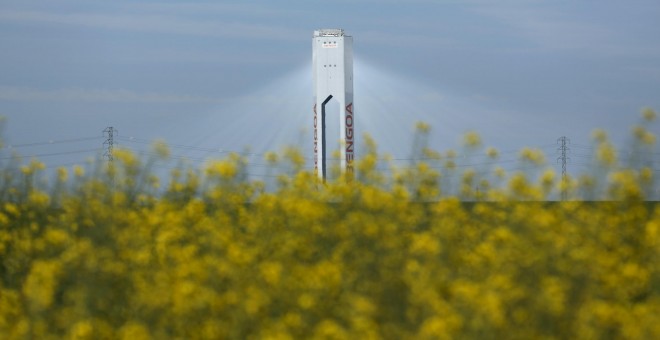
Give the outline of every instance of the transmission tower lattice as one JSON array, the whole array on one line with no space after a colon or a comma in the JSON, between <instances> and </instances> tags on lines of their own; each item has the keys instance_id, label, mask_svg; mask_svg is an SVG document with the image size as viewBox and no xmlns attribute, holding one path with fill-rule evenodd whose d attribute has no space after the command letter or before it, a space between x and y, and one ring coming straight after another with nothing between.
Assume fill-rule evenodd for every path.
<instances>
[{"instance_id":1,"label":"transmission tower lattice","mask_svg":"<svg viewBox=\"0 0 660 340\"><path fill-rule=\"evenodd\" d=\"M571 149L567 146L570 144L570 139L562 135L557 141L559 145L557 150L561 153L557 160L559 163L561 160L562 170L562 183L564 183L564 186L562 186L562 200L566 200L567 193L565 187L565 183L567 179L567 162L571 159L567 155Z\"/></svg>"},{"instance_id":2,"label":"transmission tower lattice","mask_svg":"<svg viewBox=\"0 0 660 340\"><path fill-rule=\"evenodd\" d=\"M105 149L104 156L107 160L111 162L113 161L113 157L114 139L115 135L119 132L111 126L103 130L104 136L106 139L103 144Z\"/></svg>"}]
</instances>

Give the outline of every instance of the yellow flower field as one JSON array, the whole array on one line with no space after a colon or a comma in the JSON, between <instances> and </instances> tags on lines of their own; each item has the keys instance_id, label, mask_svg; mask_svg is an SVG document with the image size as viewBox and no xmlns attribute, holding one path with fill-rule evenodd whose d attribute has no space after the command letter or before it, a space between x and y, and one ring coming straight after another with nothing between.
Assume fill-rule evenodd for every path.
<instances>
[{"instance_id":1,"label":"yellow flower field","mask_svg":"<svg viewBox=\"0 0 660 340\"><path fill-rule=\"evenodd\" d=\"M639 163L622 164L602 131L594 134L597 164L592 175L565 179L542 166L544 157L535 149L522 149L521 161L539 164L538 174L492 172L492 177L473 170L462 171L450 194L444 181L446 174L459 171L452 165L457 153L423 150L430 161L446 165L441 171L422 162L411 169L375 170L379 158L374 145L357 161L355 174L322 184L313 173L300 170L303 158L292 149L281 155L268 155L269 161L288 163L294 175L281 175L277 190L265 190L263 183L245 180L246 161L237 155L207 164L203 169L177 168L165 182L149 172L147 162L126 151L116 151L114 162L93 168L59 169L56 182L44 187L39 179L45 165L36 161L17 169L4 169L0 179L0 339L71 339L225 339L263 338L268 339L320 338L327 339L428 339L501 338L660 339L660 209L646 198L654 180L653 170ZM641 125L632 131L640 149L655 144L653 135ZM466 135L466 148L480 147L480 138L475 134ZM161 142L154 146L163 158L170 153ZM548 200L566 191L568 201ZM656 115L648 109L643 118L651 121ZM497 157L497 150L488 149L488 156Z\"/></svg>"}]
</instances>

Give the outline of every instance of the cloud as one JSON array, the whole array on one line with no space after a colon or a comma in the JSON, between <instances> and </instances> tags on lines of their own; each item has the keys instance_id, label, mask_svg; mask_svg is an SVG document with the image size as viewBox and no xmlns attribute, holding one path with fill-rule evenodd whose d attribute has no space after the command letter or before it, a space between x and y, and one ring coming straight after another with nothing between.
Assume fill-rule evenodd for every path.
<instances>
[{"instance_id":1,"label":"cloud","mask_svg":"<svg viewBox=\"0 0 660 340\"><path fill-rule=\"evenodd\" d=\"M445 97L444 95L436 91L428 91L426 92L421 94L418 96L418 100L430 103L437 103L442 101L446 98Z\"/></svg>"},{"instance_id":2,"label":"cloud","mask_svg":"<svg viewBox=\"0 0 660 340\"><path fill-rule=\"evenodd\" d=\"M458 46L458 43L450 38L436 35L412 33L388 32L384 35L382 31L368 30L359 33L360 37L360 41L364 41L369 44L376 45L382 45L392 47L421 47L436 48L440 47L445 48Z\"/></svg>"},{"instance_id":3,"label":"cloud","mask_svg":"<svg viewBox=\"0 0 660 340\"><path fill-rule=\"evenodd\" d=\"M660 48L637 45L625 36L625 32L629 31L618 26L622 23L613 22L607 18L613 13L601 14L600 16L588 15L578 6L564 4L559 5L540 2L536 5L531 5L527 3L473 6L472 10L477 13L486 17L494 19L509 27L512 33L523 38L532 44L533 48L554 51L584 51L594 55L628 55L632 53L640 55L660 55Z\"/></svg>"},{"instance_id":4,"label":"cloud","mask_svg":"<svg viewBox=\"0 0 660 340\"><path fill-rule=\"evenodd\" d=\"M167 13L171 14L212 15L219 17L232 17L243 16L269 18L295 17L307 13L301 9L283 8L280 6L267 6L242 2L236 3L210 3L188 2L166 3L159 2L153 3L131 3L125 6L127 10L132 11L138 10L143 11Z\"/></svg>"},{"instance_id":5,"label":"cloud","mask_svg":"<svg viewBox=\"0 0 660 340\"><path fill-rule=\"evenodd\" d=\"M152 33L179 34L185 35L233 38L241 38L279 40L296 40L299 32L295 32L290 29L273 25L259 24L250 24L219 18L212 20L205 20L198 17L194 19L174 14L101 14L93 12L62 13L39 11L11 10L2 10L0 14L0 21L6 21L24 23L33 23L67 25L91 27L103 29Z\"/></svg>"},{"instance_id":6,"label":"cloud","mask_svg":"<svg viewBox=\"0 0 660 340\"><path fill-rule=\"evenodd\" d=\"M29 101L52 102L115 102L138 103L218 103L224 101L220 98L215 98L211 97L182 94L168 94L148 92L141 93L122 89L117 90L87 89L76 88L47 90L21 87L4 86L0 86L0 99L10 101Z\"/></svg>"}]
</instances>

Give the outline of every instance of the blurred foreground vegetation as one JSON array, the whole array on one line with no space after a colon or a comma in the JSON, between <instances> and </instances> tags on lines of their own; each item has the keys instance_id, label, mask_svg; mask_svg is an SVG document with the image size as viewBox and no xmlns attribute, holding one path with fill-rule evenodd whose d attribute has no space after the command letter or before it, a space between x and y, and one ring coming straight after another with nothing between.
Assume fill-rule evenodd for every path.
<instances>
[{"instance_id":1,"label":"blurred foreground vegetation","mask_svg":"<svg viewBox=\"0 0 660 340\"><path fill-rule=\"evenodd\" d=\"M42 180L43 164L35 161L23 166L7 166L0 174L0 338L73 338L77 339L258 338L400 339L473 338L621 338L660 339L660 207L648 200L655 187L654 170L638 154L624 163L602 132L596 132L593 174L566 179L543 167L543 156L531 148L520 151L521 161L539 164L537 172L504 174L500 168L483 175L471 169L463 171L459 180L447 185L444 175L455 170L456 153L422 150L428 161L404 170L376 171L379 158L372 142L357 161L355 173L324 184L302 169L304 158L293 150L267 156L270 163L287 166L291 174L279 176L277 190L264 190L264 183L247 180L245 160L237 155L207 164L203 169L177 168L165 182L149 170L150 162L125 151L116 151L113 162L86 168L61 169L47 186ZM643 125L633 129L636 150L649 151L656 139ZM478 135L468 134L465 139L466 151L481 145ZM167 146L156 143L153 151L167 158ZM644 119L651 122L656 114L645 109ZM428 165L434 161L444 164L443 171ZM421 135L429 127L419 125Z\"/></svg>"}]
</instances>

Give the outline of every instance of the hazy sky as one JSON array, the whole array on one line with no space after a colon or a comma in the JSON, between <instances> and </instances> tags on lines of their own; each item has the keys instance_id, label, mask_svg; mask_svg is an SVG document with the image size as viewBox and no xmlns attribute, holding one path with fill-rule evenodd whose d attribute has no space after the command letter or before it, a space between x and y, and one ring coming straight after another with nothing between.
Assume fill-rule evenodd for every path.
<instances>
[{"instance_id":1,"label":"hazy sky","mask_svg":"<svg viewBox=\"0 0 660 340\"><path fill-rule=\"evenodd\" d=\"M247 144L257 154L284 144L311 145L311 39L314 28L342 28L355 39L355 113L359 131L372 133L383 150L404 158L410 154L411 133L416 120L432 124L431 146L443 150L457 145L461 134L472 129L481 133L486 143L505 151L536 145L548 152L550 163L554 163L557 137L566 136L586 153L592 128L603 127L623 147L630 126L637 122L641 107L660 108L660 3L656 0L608 1L450 1L434 0L270 1L188 1L0 0L0 114L8 118L4 133L6 144L13 145L24 155L44 155L44 161L57 165L86 158L103 144L102 130L110 125L119 130L119 145L146 151L148 141L159 137L181 147L172 149L175 155L200 159L215 154L213 150L243 150Z\"/></svg>"}]
</instances>

